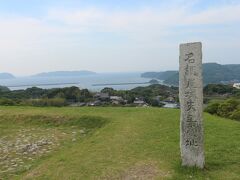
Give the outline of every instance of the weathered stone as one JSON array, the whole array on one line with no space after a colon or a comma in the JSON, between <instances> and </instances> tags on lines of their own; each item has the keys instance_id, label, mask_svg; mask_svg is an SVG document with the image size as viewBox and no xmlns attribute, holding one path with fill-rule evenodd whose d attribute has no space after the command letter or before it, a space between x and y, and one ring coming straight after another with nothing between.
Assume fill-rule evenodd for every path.
<instances>
[{"instance_id":1,"label":"weathered stone","mask_svg":"<svg viewBox=\"0 0 240 180\"><path fill-rule=\"evenodd\" d=\"M12 167L17 167L19 165L17 164L13 164Z\"/></svg>"},{"instance_id":2,"label":"weathered stone","mask_svg":"<svg viewBox=\"0 0 240 180\"><path fill-rule=\"evenodd\" d=\"M81 133L82 134L86 133L85 132L85 130L82 129L78 131Z\"/></svg>"},{"instance_id":3,"label":"weathered stone","mask_svg":"<svg viewBox=\"0 0 240 180\"><path fill-rule=\"evenodd\" d=\"M182 162L182 166L195 166L203 169L205 160L204 156L204 152L203 121L202 115L203 107L203 94L202 71L202 45L199 41L195 43L180 44L180 64L179 75L180 79L179 88L179 93L181 108L180 136L180 143Z\"/></svg>"}]
</instances>

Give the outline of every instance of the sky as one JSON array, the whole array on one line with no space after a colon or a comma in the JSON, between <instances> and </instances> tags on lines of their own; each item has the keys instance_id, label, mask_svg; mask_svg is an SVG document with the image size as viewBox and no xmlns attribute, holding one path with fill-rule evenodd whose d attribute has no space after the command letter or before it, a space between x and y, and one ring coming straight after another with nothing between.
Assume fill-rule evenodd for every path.
<instances>
[{"instance_id":1,"label":"sky","mask_svg":"<svg viewBox=\"0 0 240 180\"><path fill-rule=\"evenodd\" d=\"M143 0L24 0L0 0L0 72L9 72L18 76L22 76L45 72L63 70L89 70L97 72L132 72L155 71L174 70L178 69L179 49L179 43L202 41L203 47L203 62L216 62L222 64L240 64L240 0Z\"/></svg>"}]
</instances>

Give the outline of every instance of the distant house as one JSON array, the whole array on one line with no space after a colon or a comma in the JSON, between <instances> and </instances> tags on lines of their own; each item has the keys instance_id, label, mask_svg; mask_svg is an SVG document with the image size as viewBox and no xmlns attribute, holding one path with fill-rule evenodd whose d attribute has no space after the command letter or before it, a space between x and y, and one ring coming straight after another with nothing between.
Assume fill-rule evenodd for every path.
<instances>
[{"instance_id":1,"label":"distant house","mask_svg":"<svg viewBox=\"0 0 240 180\"><path fill-rule=\"evenodd\" d=\"M113 99L111 103L114 105L119 105L120 103L120 101L114 100Z\"/></svg>"},{"instance_id":2,"label":"distant house","mask_svg":"<svg viewBox=\"0 0 240 180\"><path fill-rule=\"evenodd\" d=\"M163 97L159 95L154 98L154 99L159 102L160 102L162 98Z\"/></svg>"},{"instance_id":3,"label":"distant house","mask_svg":"<svg viewBox=\"0 0 240 180\"><path fill-rule=\"evenodd\" d=\"M136 100L132 103L135 105L140 106L146 106L147 104L145 101L141 100Z\"/></svg>"},{"instance_id":4,"label":"distant house","mask_svg":"<svg viewBox=\"0 0 240 180\"><path fill-rule=\"evenodd\" d=\"M235 88L240 89L240 83L234 83L233 86Z\"/></svg>"},{"instance_id":5,"label":"distant house","mask_svg":"<svg viewBox=\"0 0 240 180\"><path fill-rule=\"evenodd\" d=\"M163 107L166 108L180 108L180 105L176 103L166 103L166 105L165 103Z\"/></svg>"},{"instance_id":6,"label":"distant house","mask_svg":"<svg viewBox=\"0 0 240 180\"><path fill-rule=\"evenodd\" d=\"M180 104L176 102L160 101L159 103L163 105L161 106L164 108L180 108Z\"/></svg>"},{"instance_id":7,"label":"distant house","mask_svg":"<svg viewBox=\"0 0 240 180\"><path fill-rule=\"evenodd\" d=\"M123 98L119 96L110 96L110 100L115 101L123 101Z\"/></svg>"},{"instance_id":8,"label":"distant house","mask_svg":"<svg viewBox=\"0 0 240 180\"><path fill-rule=\"evenodd\" d=\"M87 103L88 106L98 106L102 105L101 101L99 100L98 100L91 102Z\"/></svg>"},{"instance_id":9,"label":"distant house","mask_svg":"<svg viewBox=\"0 0 240 180\"><path fill-rule=\"evenodd\" d=\"M106 101L110 99L110 97L108 93L96 93L94 97L95 98L99 100Z\"/></svg>"},{"instance_id":10,"label":"distant house","mask_svg":"<svg viewBox=\"0 0 240 180\"><path fill-rule=\"evenodd\" d=\"M142 97L137 97L136 96L135 101L144 101L144 98Z\"/></svg>"},{"instance_id":11,"label":"distant house","mask_svg":"<svg viewBox=\"0 0 240 180\"><path fill-rule=\"evenodd\" d=\"M80 102L76 102L78 103L73 103L68 106L72 107L81 107L86 105L86 103Z\"/></svg>"},{"instance_id":12,"label":"distant house","mask_svg":"<svg viewBox=\"0 0 240 180\"><path fill-rule=\"evenodd\" d=\"M175 103L175 98L171 96L167 98L163 101L165 102L170 103Z\"/></svg>"},{"instance_id":13,"label":"distant house","mask_svg":"<svg viewBox=\"0 0 240 180\"><path fill-rule=\"evenodd\" d=\"M119 96L110 96L111 103L115 105L124 104L125 102L123 98Z\"/></svg>"}]
</instances>

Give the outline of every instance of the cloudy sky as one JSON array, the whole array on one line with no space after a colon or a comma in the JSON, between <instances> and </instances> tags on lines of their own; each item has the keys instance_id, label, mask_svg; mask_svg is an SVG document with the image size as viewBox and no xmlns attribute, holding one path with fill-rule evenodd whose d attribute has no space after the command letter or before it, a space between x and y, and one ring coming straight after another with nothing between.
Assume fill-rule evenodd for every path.
<instances>
[{"instance_id":1,"label":"cloudy sky","mask_svg":"<svg viewBox=\"0 0 240 180\"><path fill-rule=\"evenodd\" d=\"M232 64L240 63L240 0L139 0L20 0L0 0L0 72L8 72L18 75L27 75L42 72L60 70L90 70L98 72L160 71L178 68L178 47L181 42L202 41L203 44L204 62L217 62L223 64Z\"/></svg>"}]
</instances>

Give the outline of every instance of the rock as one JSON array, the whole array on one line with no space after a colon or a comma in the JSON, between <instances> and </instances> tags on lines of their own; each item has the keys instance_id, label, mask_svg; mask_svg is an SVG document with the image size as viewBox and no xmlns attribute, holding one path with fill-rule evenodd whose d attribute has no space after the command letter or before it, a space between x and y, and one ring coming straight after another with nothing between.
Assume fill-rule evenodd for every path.
<instances>
[{"instance_id":1,"label":"rock","mask_svg":"<svg viewBox=\"0 0 240 180\"><path fill-rule=\"evenodd\" d=\"M85 130L79 130L80 133L83 134L85 133Z\"/></svg>"}]
</instances>

